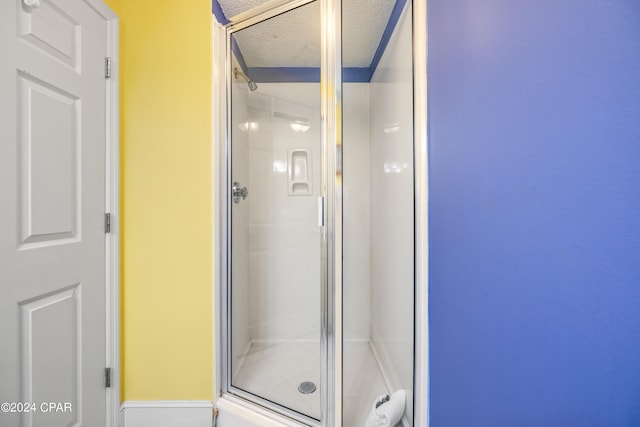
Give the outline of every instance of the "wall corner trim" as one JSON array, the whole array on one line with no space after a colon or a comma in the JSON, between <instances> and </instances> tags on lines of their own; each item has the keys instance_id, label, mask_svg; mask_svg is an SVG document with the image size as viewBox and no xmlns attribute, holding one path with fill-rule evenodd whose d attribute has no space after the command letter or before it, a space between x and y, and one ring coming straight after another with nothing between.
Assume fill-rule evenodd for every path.
<instances>
[{"instance_id":1,"label":"wall corner trim","mask_svg":"<svg viewBox=\"0 0 640 427\"><path fill-rule=\"evenodd\" d=\"M211 401L126 401L122 403L120 411L120 427L211 427L213 402Z\"/></svg>"}]
</instances>

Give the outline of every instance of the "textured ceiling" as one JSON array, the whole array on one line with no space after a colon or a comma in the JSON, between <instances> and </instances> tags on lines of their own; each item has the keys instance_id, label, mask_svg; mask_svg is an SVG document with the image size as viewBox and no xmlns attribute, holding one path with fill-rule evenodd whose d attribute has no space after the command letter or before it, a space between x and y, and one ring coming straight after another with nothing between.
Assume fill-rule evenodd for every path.
<instances>
[{"instance_id":1,"label":"textured ceiling","mask_svg":"<svg viewBox=\"0 0 640 427\"><path fill-rule=\"evenodd\" d=\"M321 50L320 15L319 1L311 3L239 31L234 34L240 51L248 67L319 67ZM394 6L396 0L348 0L343 2L343 66L348 67L369 67L373 59ZM219 0L219 4L226 17L231 19L235 16L267 2L263 0Z\"/></svg>"}]
</instances>

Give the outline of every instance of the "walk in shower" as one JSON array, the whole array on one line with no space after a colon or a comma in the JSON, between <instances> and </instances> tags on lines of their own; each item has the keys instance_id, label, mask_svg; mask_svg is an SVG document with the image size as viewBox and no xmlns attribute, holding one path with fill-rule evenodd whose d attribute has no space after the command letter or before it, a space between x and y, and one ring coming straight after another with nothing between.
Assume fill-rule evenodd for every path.
<instances>
[{"instance_id":1,"label":"walk in shower","mask_svg":"<svg viewBox=\"0 0 640 427\"><path fill-rule=\"evenodd\" d=\"M426 160L421 76L415 77L416 57L417 11L425 12L422 4L399 0L308 0L264 2L219 1L219 10L232 19L214 37L214 48L226 53L226 60L217 63L216 109L219 137L216 146L218 203L216 207L217 275L217 397L286 425L339 426L351 427L371 425L418 426L426 419L425 289L426 236L422 235L426 204L424 164ZM229 420L220 415L221 427L242 425Z\"/></svg>"}]
</instances>

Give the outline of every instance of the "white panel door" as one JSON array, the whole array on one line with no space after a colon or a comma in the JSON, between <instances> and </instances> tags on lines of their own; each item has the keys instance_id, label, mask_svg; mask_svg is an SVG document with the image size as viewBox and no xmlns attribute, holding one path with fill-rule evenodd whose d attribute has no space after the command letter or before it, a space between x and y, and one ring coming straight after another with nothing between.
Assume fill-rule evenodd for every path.
<instances>
[{"instance_id":1,"label":"white panel door","mask_svg":"<svg viewBox=\"0 0 640 427\"><path fill-rule=\"evenodd\" d=\"M106 426L106 394L104 374L106 356L105 269L105 166L106 86L104 72L104 59L107 53L107 23L83 0L1 0L0 8L0 402L16 402L0 411L0 427Z\"/></svg>"}]
</instances>

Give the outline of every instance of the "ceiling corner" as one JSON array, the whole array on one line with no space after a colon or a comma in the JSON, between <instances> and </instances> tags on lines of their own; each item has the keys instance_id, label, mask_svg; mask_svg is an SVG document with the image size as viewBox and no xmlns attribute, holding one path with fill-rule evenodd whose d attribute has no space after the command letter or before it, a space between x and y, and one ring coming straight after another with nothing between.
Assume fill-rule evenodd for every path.
<instances>
[{"instance_id":1,"label":"ceiling corner","mask_svg":"<svg viewBox=\"0 0 640 427\"><path fill-rule=\"evenodd\" d=\"M218 0L212 0L212 12L215 17L220 24L225 25L229 23L230 21L225 15Z\"/></svg>"}]
</instances>

